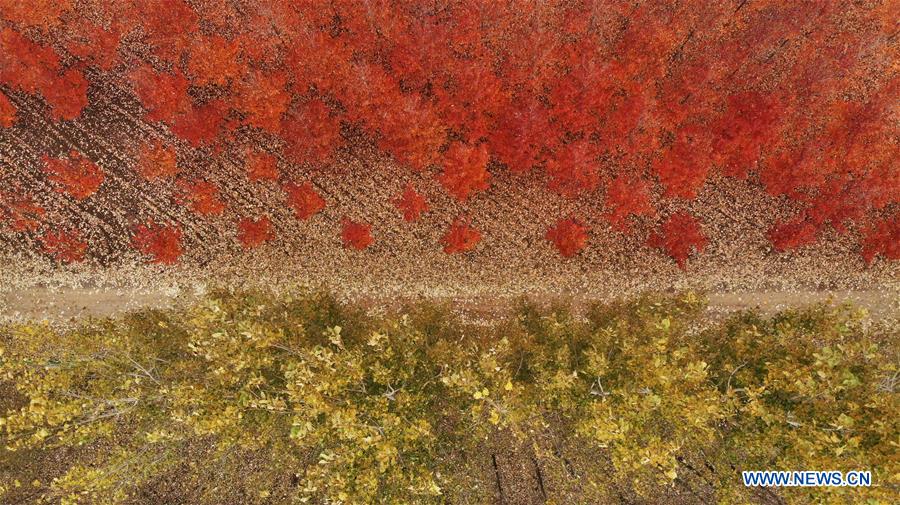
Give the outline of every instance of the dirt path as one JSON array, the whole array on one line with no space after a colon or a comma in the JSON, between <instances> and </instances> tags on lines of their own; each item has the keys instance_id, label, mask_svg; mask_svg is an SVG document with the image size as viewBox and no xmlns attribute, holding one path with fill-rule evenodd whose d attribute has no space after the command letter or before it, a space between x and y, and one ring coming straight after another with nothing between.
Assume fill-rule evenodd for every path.
<instances>
[{"instance_id":1,"label":"dirt path","mask_svg":"<svg viewBox=\"0 0 900 505\"><path fill-rule=\"evenodd\" d=\"M48 321L52 323L63 323L90 317L106 317L146 308L162 308L188 303L201 293L203 289L189 290L173 286L166 288L151 289L143 288L110 288L36 287L0 293L0 321ZM745 309L757 308L766 313L772 313L791 307L804 306L824 302L842 303L847 302L867 309L872 317L878 319L900 317L900 294L896 291L865 290L861 291L750 291L709 293L709 310L712 315L726 314ZM494 298L458 299L437 297L438 301L452 302L462 316L474 321L490 320L504 313L518 298ZM387 301L364 300L369 305L382 307L397 307L403 302L395 298Z\"/></svg>"}]
</instances>

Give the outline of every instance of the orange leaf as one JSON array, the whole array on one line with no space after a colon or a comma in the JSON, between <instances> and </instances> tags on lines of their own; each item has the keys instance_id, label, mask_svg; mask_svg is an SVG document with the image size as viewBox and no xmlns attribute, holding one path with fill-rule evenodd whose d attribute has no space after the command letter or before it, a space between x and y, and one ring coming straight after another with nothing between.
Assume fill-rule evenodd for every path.
<instances>
[{"instance_id":1,"label":"orange leaf","mask_svg":"<svg viewBox=\"0 0 900 505\"><path fill-rule=\"evenodd\" d=\"M41 221L46 213L44 209L33 202L31 196L23 195L20 190L13 193L0 193L0 219L6 220L10 221L10 227L16 232L33 231L39 228Z\"/></svg>"},{"instance_id":2,"label":"orange leaf","mask_svg":"<svg viewBox=\"0 0 900 505\"><path fill-rule=\"evenodd\" d=\"M175 264L183 252L181 244L182 232L180 228L174 225L164 226L150 221L145 224L141 224L135 227L132 242L133 247L144 255L150 256L152 262L163 264Z\"/></svg>"},{"instance_id":3,"label":"orange leaf","mask_svg":"<svg viewBox=\"0 0 900 505\"><path fill-rule=\"evenodd\" d=\"M373 241L371 234L371 225L364 223L351 221L350 219L344 218L342 221L342 229L341 236L344 247L358 250L362 250L368 247Z\"/></svg>"},{"instance_id":4,"label":"orange leaf","mask_svg":"<svg viewBox=\"0 0 900 505\"><path fill-rule=\"evenodd\" d=\"M0 127L11 127L15 122L17 110L4 93L0 90Z\"/></svg>"},{"instance_id":5,"label":"orange leaf","mask_svg":"<svg viewBox=\"0 0 900 505\"><path fill-rule=\"evenodd\" d=\"M703 236L699 221L691 215L684 212L678 212L669 217L658 232L651 235L647 242L649 246L665 250L669 256L675 259L680 269L685 269L685 264L692 251L702 252L707 243L707 239Z\"/></svg>"},{"instance_id":6,"label":"orange leaf","mask_svg":"<svg viewBox=\"0 0 900 505\"><path fill-rule=\"evenodd\" d=\"M189 202L193 211L200 215L219 215L224 211L225 205L220 198L218 189L213 183L203 180L190 181L184 180L179 180L178 185L184 193L180 196L184 201Z\"/></svg>"},{"instance_id":7,"label":"orange leaf","mask_svg":"<svg viewBox=\"0 0 900 505\"><path fill-rule=\"evenodd\" d=\"M271 221L268 217L262 217L258 219L246 218L240 219L238 223L238 233L237 237L245 249L251 249L271 240L274 238L274 234Z\"/></svg>"},{"instance_id":8,"label":"orange leaf","mask_svg":"<svg viewBox=\"0 0 900 505\"><path fill-rule=\"evenodd\" d=\"M71 196L77 200L83 200L91 196L98 190L105 178L104 172L95 164L76 151L71 151L67 159L57 159L44 156L45 170L49 175L50 180L60 185L56 190Z\"/></svg>"},{"instance_id":9,"label":"orange leaf","mask_svg":"<svg viewBox=\"0 0 900 505\"><path fill-rule=\"evenodd\" d=\"M294 209L297 218L303 220L307 219L322 210L325 206L326 202L315 190L310 182L304 182L301 186L294 183L285 184L283 189L287 194L287 204Z\"/></svg>"},{"instance_id":10,"label":"orange leaf","mask_svg":"<svg viewBox=\"0 0 900 505\"><path fill-rule=\"evenodd\" d=\"M444 170L439 179L443 186L454 196L463 202L474 193L488 188L488 182L490 175L486 169L488 158L487 148L484 144L474 147L468 146L460 143L456 143L446 152Z\"/></svg>"},{"instance_id":11,"label":"orange leaf","mask_svg":"<svg viewBox=\"0 0 900 505\"><path fill-rule=\"evenodd\" d=\"M468 222L458 217L453 223L447 233L442 239L444 246L444 251L449 254L471 251L481 239L481 233L469 225Z\"/></svg>"},{"instance_id":12,"label":"orange leaf","mask_svg":"<svg viewBox=\"0 0 900 505\"><path fill-rule=\"evenodd\" d=\"M412 184L408 183L403 192L394 202L397 207L402 213L404 221L411 222L417 220L421 214L429 210L429 206L425 198L416 192Z\"/></svg>"},{"instance_id":13,"label":"orange leaf","mask_svg":"<svg viewBox=\"0 0 900 505\"><path fill-rule=\"evenodd\" d=\"M247 152L247 176L250 181L270 180L274 181L278 179L279 173L277 166L277 160L273 155L263 152Z\"/></svg>"},{"instance_id":14,"label":"orange leaf","mask_svg":"<svg viewBox=\"0 0 900 505\"><path fill-rule=\"evenodd\" d=\"M78 231L74 230L47 232L40 236L39 240L45 253L50 255L60 262L65 263L69 263L78 262L83 260L88 246L86 242L82 240Z\"/></svg>"},{"instance_id":15,"label":"orange leaf","mask_svg":"<svg viewBox=\"0 0 900 505\"><path fill-rule=\"evenodd\" d=\"M176 160L176 153L174 148L167 147L159 140L155 140L150 144L146 144L142 147L137 165L138 172L147 180L153 180L161 178L174 177L179 171Z\"/></svg>"},{"instance_id":16,"label":"orange leaf","mask_svg":"<svg viewBox=\"0 0 900 505\"><path fill-rule=\"evenodd\" d=\"M552 242L563 257L572 257L586 246L588 227L583 224L578 220L572 218L558 221L556 225L548 230L545 236L548 241Z\"/></svg>"}]
</instances>

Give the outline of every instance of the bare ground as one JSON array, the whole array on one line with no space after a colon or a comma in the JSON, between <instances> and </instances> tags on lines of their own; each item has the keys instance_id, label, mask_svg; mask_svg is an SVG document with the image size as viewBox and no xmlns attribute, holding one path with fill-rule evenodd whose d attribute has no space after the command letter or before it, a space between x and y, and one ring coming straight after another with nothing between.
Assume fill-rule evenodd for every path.
<instances>
[{"instance_id":1,"label":"bare ground","mask_svg":"<svg viewBox=\"0 0 900 505\"><path fill-rule=\"evenodd\" d=\"M175 287L152 289L134 287L104 288L55 287L35 287L0 292L0 322L45 321L53 323L65 323L91 318L111 317L139 309L172 307L188 303L206 290L200 287L191 290ZM741 310L756 309L768 313L820 303L849 303L866 309L874 319L895 318L900 316L900 295L897 291L877 290L856 291L751 291L708 293L710 316L725 315ZM472 321L488 321L504 314L518 298L487 298L469 299L431 298L432 301L450 302L460 315ZM375 310L385 310L401 306L403 299L361 301ZM562 297L557 300L578 305L590 300L582 300Z\"/></svg>"}]
</instances>

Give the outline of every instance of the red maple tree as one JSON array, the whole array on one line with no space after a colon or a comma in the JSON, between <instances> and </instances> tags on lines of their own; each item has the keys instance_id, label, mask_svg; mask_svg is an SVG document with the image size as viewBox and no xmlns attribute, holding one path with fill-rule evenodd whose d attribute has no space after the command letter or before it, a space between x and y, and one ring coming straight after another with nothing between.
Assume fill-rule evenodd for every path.
<instances>
[{"instance_id":1,"label":"red maple tree","mask_svg":"<svg viewBox=\"0 0 900 505\"><path fill-rule=\"evenodd\" d=\"M402 193L393 202L403 215L403 219L408 222L416 221L423 213L429 211L429 206L425 198L417 192L411 183L408 183Z\"/></svg>"},{"instance_id":2,"label":"red maple tree","mask_svg":"<svg viewBox=\"0 0 900 505\"><path fill-rule=\"evenodd\" d=\"M445 154L444 170L439 179L441 183L453 196L462 201L467 200L472 194L487 189L490 176L487 167L489 156L485 144L470 146L455 142Z\"/></svg>"},{"instance_id":3,"label":"red maple tree","mask_svg":"<svg viewBox=\"0 0 900 505\"><path fill-rule=\"evenodd\" d=\"M238 230L237 238L245 249L252 249L274 239L274 232L272 228L272 223L269 217L265 216L255 219L247 217L240 219L237 224Z\"/></svg>"},{"instance_id":4,"label":"red maple tree","mask_svg":"<svg viewBox=\"0 0 900 505\"><path fill-rule=\"evenodd\" d=\"M606 216L611 225L619 231L627 232L630 227L628 221L629 216L654 216L655 211L650 202L650 186L645 180L632 177L622 174L615 178L611 183L606 192L606 206L610 209Z\"/></svg>"},{"instance_id":5,"label":"red maple tree","mask_svg":"<svg viewBox=\"0 0 900 505\"><path fill-rule=\"evenodd\" d=\"M347 218L342 218L342 225L341 238L344 247L359 250L363 250L373 243L373 239L371 232L371 225L361 222L353 221Z\"/></svg>"},{"instance_id":6,"label":"red maple tree","mask_svg":"<svg viewBox=\"0 0 900 505\"><path fill-rule=\"evenodd\" d=\"M178 174L179 170L177 163L177 156L174 148L168 147L159 140L155 140L148 144L143 145L138 156L137 169L141 176L147 180L153 180L173 177Z\"/></svg>"},{"instance_id":7,"label":"red maple tree","mask_svg":"<svg viewBox=\"0 0 900 505\"><path fill-rule=\"evenodd\" d=\"M649 237L647 243L652 247L662 249L677 262L679 268L685 269L687 258L694 252L701 253L708 242L701 230L699 221L690 214L683 212L677 212L669 217L662 225L660 229Z\"/></svg>"},{"instance_id":8,"label":"red maple tree","mask_svg":"<svg viewBox=\"0 0 900 505\"><path fill-rule=\"evenodd\" d=\"M234 99L234 106L246 114L246 123L270 132L279 133L282 115L286 111L291 100L291 95L285 89L289 78L285 73L253 71L244 76L243 80L237 85L237 95Z\"/></svg>"},{"instance_id":9,"label":"red maple tree","mask_svg":"<svg viewBox=\"0 0 900 505\"><path fill-rule=\"evenodd\" d=\"M223 86L240 77L244 70L239 61L239 54L240 50L238 41L230 41L219 35L206 36L201 35L192 40L187 66L187 70L194 83L199 86L205 86L211 84Z\"/></svg>"},{"instance_id":10,"label":"red maple tree","mask_svg":"<svg viewBox=\"0 0 900 505\"><path fill-rule=\"evenodd\" d=\"M0 17L21 25L29 27L38 27L46 30L59 24L61 15L72 8L72 0L30 0L26 2L18 0L0 0Z\"/></svg>"},{"instance_id":11,"label":"red maple tree","mask_svg":"<svg viewBox=\"0 0 900 505\"><path fill-rule=\"evenodd\" d=\"M295 215L298 219L305 220L324 209L326 202L313 187L311 183L307 181L299 185L292 182L284 185L283 188L287 196L286 203L294 210Z\"/></svg>"},{"instance_id":12,"label":"red maple tree","mask_svg":"<svg viewBox=\"0 0 900 505\"><path fill-rule=\"evenodd\" d=\"M209 181L201 180L193 180L179 179L177 184L181 191L177 199L182 203L189 204L192 210L199 215L219 215L223 213L226 207L219 194L219 190L217 186Z\"/></svg>"},{"instance_id":13,"label":"red maple tree","mask_svg":"<svg viewBox=\"0 0 900 505\"><path fill-rule=\"evenodd\" d=\"M88 248L88 243L81 239L80 233L76 230L59 230L45 232L38 239L44 252L58 261L62 263L71 263L83 261Z\"/></svg>"},{"instance_id":14,"label":"red maple tree","mask_svg":"<svg viewBox=\"0 0 900 505\"><path fill-rule=\"evenodd\" d=\"M176 71L172 73L158 72L147 65L134 70L129 74L136 93L147 112L145 117L149 121L157 121L172 122L175 117L188 111L191 106L191 101L187 92L190 83L182 74Z\"/></svg>"},{"instance_id":15,"label":"red maple tree","mask_svg":"<svg viewBox=\"0 0 900 505\"><path fill-rule=\"evenodd\" d=\"M161 225L151 220L146 223L135 226L132 238L132 246L143 255L150 257L150 262L169 265L176 263L183 253L182 244L182 230L176 225Z\"/></svg>"},{"instance_id":16,"label":"red maple tree","mask_svg":"<svg viewBox=\"0 0 900 505\"><path fill-rule=\"evenodd\" d=\"M277 167L277 159L272 155L265 152L258 152L248 151L246 155L247 178L252 182L267 180L276 181L280 175Z\"/></svg>"},{"instance_id":17,"label":"red maple tree","mask_svg":"<svg viewBox=\"0 0 900 505\"><path fill-rule=\"evenodd\" d=\"M216 139L224 122L227 111L227 105L222 100L213 100L201 106L191 105L183 112L175 116L170 130L181 138L186 140L194 147L199 147Z\"/></svg>"},{"instance_id":18,"label":"red maple tree","mask_svg":"<svg viewBox=\"0 0 900 505\"><path fill-rule=\"evenodd\" d=\"M444 252L450 254L472 251L480 241L482 237L481 233L477 230L470 226L468 220L461 218L457 218L451 225L448 231L441 240L444 245Z\"/></svg>"},{"instance_id":19,"label":"red maple tree","mask_svg":"<svg viewBox=\"0 0 900 505\"><path fill-rule=\"evenodd\" d=\"M13 231L20 232L24 232L37 230L40 226L46 212L43 208L36 204L31 196L20 191L0 192L0 221L8 221Z\"/></svg>"},{"instance_id":20,"label":"red maple tree","mask_svg":"<svg viewBox=\"0 0 900 505\"><path fill-rule=\"evenodd\" d=\"M768 230L767 237L772 243L776 251L785 251L794 249L808 245L815 241L818 230L818 227L803 216L799 216L792 219L786 222L778 221Z\"/></svg>"},{"instance_id":21,"label":"red maple tree","mask_svg":"<svg viewBox=\"0 0 900 505\"><path fill-rule=\"evenodd\" d=\"M573 198L596 189L599 183L599 172L600 166L597 160L598 155L597 148L588 141L582 140L559 147L552 157L548 160L546 169L551 178L549 182L549 187L563 196Z\"/></svg>"},{"instance_id":22,"label":"red maple tree","mask_svg":"<svg viewBox=\"0 0 900 505\"><path fill-rule=\"evenodd\" d=\"M15 106L11 103L6 95L0 90L0 127L11 127L15 122L17 110Z\"/></svg>"},{"instance_id":23,"label":"red maple tree","mask_svg":"<svg viewBox=\"0 0 900 505\"><path fill-rule=\"evenodd\" d=\"M878 254L889 260L900 260L900 214L895 213L892 217L886 217L873 223L864 230L862 243L861 254L867 263L871 263Z\"/></svg>"},{"instance_id":24,"label":"red maple tree","mask_svg":"<svg viewBox=\"0 0 900 505\"><path fill-rule=\"evenodd\" d=\"M340 126L337 120L333 117L324 102L316 99L307 101L296 105L285 115L281 122L280 133L286 143L284 151L286 156L296 163L328 164L331 160L335 149L341 144Z\"/></svg>"},{"instance_id":25,"label":"red maple tree","mask_svg":"<svg viewBox=\"0 0 900 505\"><path fill-rule=\"evenodd\" d=\"M77 200L84 200L97 192L105 178L104 172L98 166L78 152L73 150L66 159L51 158L47 156L42 157L45 164L44 170L48 175L48 179L58 184L57 191L67 194Z\"/></svg>"},{"instance_id":26,"label":"red maple tree","mask_svg":"<svg viewBox=\"0 0 900 505\"><path fill-rule=\"evenodd\" d=\"M547 230L545 237L548 241L552 242L562 256L568 258L573 256L585 247L587 241L589 228L580 221L574 218L557 221L556 225Z\"/></svg>"}]
</instances>

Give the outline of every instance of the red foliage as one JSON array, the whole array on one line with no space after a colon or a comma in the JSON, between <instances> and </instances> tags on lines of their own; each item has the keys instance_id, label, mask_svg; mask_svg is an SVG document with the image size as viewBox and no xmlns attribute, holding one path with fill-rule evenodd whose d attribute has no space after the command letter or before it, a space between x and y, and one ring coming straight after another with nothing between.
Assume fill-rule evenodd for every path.
<instances>
[{"instance_id":1,"label":"red foliage","mask_svg":"<svg viewBox=\"0 0 900 505\"><path fill-rule=\"evenodd\" d=\"M51 116L55 119L72 120L80 116L82 109L88 104L87 93L88 83L81 72L75 69L68 69L59 76L46 84L42 89L42 93L47 101L51 106Z\"/></svg>"},{"instance_id":2,"label":"red foliage","mask_svg":"<svg viewBox=\"0 0 900 505\"><path fill-rule=\"evenodd\" d=\"M79 201L88 198L98 190L105 178L104 172L94 163L73 149L69 154L67 159L59 159L46 157L42 157L45 164L44 172L48 173L48 178L59 185L58 192L67 194Z\"/></svg>"},{"instance_id":3,"label":"red foliage","mask_svg":"<svg viewBox=\"0 0 900 505\"><path fill-rule=\"evenodd\" d=\"M228 84L232 80L240 77L243 69L238 61L239 45L237 41L230 41L218 35L206 36L201 35L193 41L187 66L188 73L192 76L192 80L196 85L201 86L212 84L223 86Z\"/></svg>"},{"instance_id":4,"label":"red foliage","mask_svg":"<svg viewBox=\"0 0 900 505\"><path fill-rule=\"evenodd\" d=\"M153 263L166 264L170 265L177 262L183 252L181 243L182 239L182 231L177 225L161 225L149 220L147 223L135 226L132 241L132 246L143 255L150 257Z\"/></svg>"},{"instance_id":5,"label":"red foliage","mask_svg":"<svg viewBox=\"0 0 900 505\"><path fill-rule=\"evenodd\" d=\"M667 254L675 260L681 269L685 268L686 261L693 251L702 252L708 241L703 235L698 220L689 214L683 212L679 212L670 216L657 232L648 237L648 245L665 250Z\"/></svg>"},{"instance_id":6,"label":"red foliage","mask_svg":"<svg viewBox=\"0 0 900 505\"><path fill-rule=\"evenodd\" d=\"M450 147L445 156L444 170L439 179L446 190L459 200L464 201L470 197L473 193L487 189L490 175L486 168L489 156L485 145L472 146L456 143Z\"/></svg>"},{"instance_id":7,"label":"red foliage","mask_svg":"<svg viewBox=\"0 0 900 505\"><path fill-rule=\"evenodd\" d=\"M665 195L690 199L695 198L698 191L705 181L709 167L708 156L709 151L707 135L698 127L686 127L678 131L674 142L653 165L655 170L661 181L666 188Z\"/></svg>"},{"instance_id":8,"label":"red foliage","mask_svg":"<svg viewBox=\"0 0 900 505\"><path fill-rule=\"evenodd\" d=\"M589 228L576 219L571 218L558 221L555 225L547 230L545 237L548 241L552 242L562 256L568 258L573 256L585 247L587 241Z\"/></svg>"},{"instance_id":9,"label":"red foliage","mask_svg":"<svg viewBox=\"0 0 900 505\"><path fill-rule=\"evenodd\" d=\"M416 221L421 215L429 210L429 206L425 198L417 192L411 183L408 183L405 188L402 194L395 199L394 203L401 212L405 221L410 222Z\"/></svg>"},{"instance_id":10,"label":"red foliage","mask_svg":"<svg viewBox=\"0 0 900 505\"><path fill-rule=\"evenodd\" d=\"M17 111L15 107L9 100L5 94L0 90L0 127L10 127L14 124L16 117L16 113Z\"/></svg>"},{"instance_id":11,"label":"red foliage","mask_svg":"<svg viewBox=\"0 0 900 505\"><path fill-rule=\"evenodd\" d=\"M0 192L0 220L9 222L13 231L20 232L33 231L39 228L42 220L46 212L43 208L36 204L30 196L22 194L20 190L8 193Z\"/></svg>"},{"instance_id":12,"label":"red foliage","mask_svg":"<svg viewBox=\"0 0 900 505\"><path fill-rule=\"evenodd\" d=\"M444 245L444 252L450 254L469 251L473 250L480 241L482 237L481 233L470 226L467 220L458 217L452 224L450 228L441 241Z\"/></svg>"},{"instance_id":13,"label":"red foliage","mask_svg":"<svg viewBox=\"0 0 900 505\"><path fill-rule=\"evenodd\" d=\"M59 59L55 52L50 48L35 43L13 29L5 28L0 33L0 82L6 83L27 93L36 93L53 81L61 69Z\"/></svg>"},{"instance_id":14,"label":"red foliage","mask_svg":"<svg viewBox=\"0 0 900 505\"><path fill-rule=\"evenodd\" d=\"M183 193L177 197L181 202L190 204L192 210L199 215L218 215L222 214L225 208L225 204L221 201L218 188L213 183L203 180L196 180L192 181L180 179L177 184Z\"/></svg>"},{"instance_id":15,"label":"red foliage","mask_svg":"<svg viewBox=\"0 0 900 505\"><path fill-rule=\"evenodd\" d=\"M857 183L851 182L847 176L832 179L818 188L819 194L811 200L811 204L806 212L812 222L819 226L825 223L830 223L837 231L842 233L846 232L846 222L862 220L867 206L870 202Z\"/></svg>"},{"instance_id":16,"label":"red foliage","mask_svg":"<svg viewBox=\"0 0 900 505\"><path fill-rule=\"evenodd\" d=\"M192 146L197 147L210 142L216 138L224 121L227 110L227 106L221 101L215 100L201 106L191 106L183 113L176 116L171 127L172 132L189 142Z\"/></svg>"},{"instance_id":17,"label":"red foliage","mask_svg":"<svg viewBox=\"0 0 900 505\"><path fill-rule=\"evenodd\" d=\"M548 186L566 197L574 198L584 193L594 191L599 183L599 165L597 158L596 148L587 141L579 141L560 147L554 154L547 163L547 171L551 178Z\"/></svg>"},{"instance_id":18,"label":"red foliage","mask_svg":"<svg viewBox=\"0 0 900 505\"><path fill-rule=\"evenodd\" d=\"M424 8L414 2L290 2L278 0L126 0L117 2L58 0L0 0L0 85L4 91L42 96L55 120L77 119L87 105L88 76L97 68L126 74L150 121L163 121L173 134L196 149L212 145L215 153L247 135L284 148L279 155L294 163L328 165L347 139L364 136L399 163L421 171L442 163L439 182L461 202L486 188L501 169L520 174L536 167L549 179L549 189L569 198L585 196L614 175L606 195L607 218L615 229L627 230L631 215L654 215L647 164L664 188L663 198L694 199L713 169L742 178L755 171L768 193L786 196L805 208L804 222L779 223L769 234L778 250L813 241L821 227L867 223L900 201L894 109L900 78L883 76L884 45L877 42L893 33L889 6L860 6L858 2L771 2L735 11L713 2L642 3L636 8L620 2L550 2L537 8L527 2L441 2L439 8ZM145 178L173 177L178 171L174 150L157 143L143 151L139 168ZM320 210L325 203L311 187L292 185L287 202L302 220ZM252 181L279 179L275 157L248 155L247 176ZM411 189L395 200L407 220L415 219L428 205ZM11 127L18 110L0 93L0 127ZM790 58L777 57L780 40L791 40ZM66 175L60 187L85 186ZM117 50L140 46L140 58ZM716 27L712 36L696 27Z\"/></svg>"},{"instance_id":19,"label":"red foliage","mask_svg":"<svg viewBox=\"0 0 900 505\"><path fill-rule=\"evenodd\" d=\"M288 79L284 73L267 73L256 71L246 75L245 79L238 85L238 95L235 99L237 108L244 112L247 116L247 124L275 133L279 132L282 114L286 111L292 97L285 89Z\"/></svg>"},{"instance_id":20,"label":"red foliage","mask_svg":"<svg viewBox=\"0 0 900 505\"><path fill-rule=\"evenodd\" d=\"M872 224L864 231L862 243L861 254L867 263L871 263L876 256L880 255L889 260L900 260L900 213L896 213L891 217L886 217Z\"/></svg>"},{"instance_id":21,"label":"red foliage","mask_svg":"<svg viewBox=\"0 0 900 505\"><path fill-rule=\"evenodd\" d=\"M251 249L259 246L275 238L273 233L271 219L265 216L257 219L247 218L243 218L238 221L238 233L237 238L245 249Z\"/></svg>"},{"instance_id":22,"label":"red foliage","mask_svg":"<svg viewBox=\"0 0 900 505\"><path fill-rule=\"evenodd\" d=\"M446 130L432 111L415 98L401 96L392 99L403 105L394 109L388 109L378 126L382 134L378 144L380 148L392 154L398 162L409 165L415 170L422 170L438 162L439 150L446 138Z\"/></svg>"},{"instance_id":23,"label":"red foliage","mask_svg":"<svg viewBox=\"0 0 900 505\"><path fill-rule=\"evenodd\" d=\"M606 206L610 209L607 218L612 226L619 231L627 232L629 228L628 217L632 215L638 216L643 215L651 216L656 213L650 203L649 185L646 181L624 175L620 175L611 182L606 194Z\"/></svg>"},{"instance_id":24,"label":"red foliage","mask_svg":"<svg viewBox=\"0 0 900 505\"><path fill-rule=\"evenodd\" d=\"M368 247L373 241L371 234L371 225L360 222L355 222L345 217L342 221L342 228L341 237L344 247L358 250L362 250Z\"/></svg>"},{"instance_id":25,"label":"red foliage","mask_svg":"<svg viewBox=\"0 0 900 505\"><path fill-rule=\"evenodd\" d=\"M767 233L767 237L772 243L777 251L785 251L794 249L808 245L815 241L818 230L816 226L807 219L802 217L797 217L785 222L778 221L771 227Z\"/></svg>"},{"instance_id":26,"label":"red foliage","mask_svg":"<svg viewBox=\"0 0 900 505\"><path fill-rule=\"evenodd\" d=\"M247 176L249 180L255 182L265 180L270 180L274 181L278 179L279 173L277 166L277 159L270 154L263 152L252 152L248 151L246 155L247 159Z\"/></svg>"},{"instance_id":27,"label":"red foliage","mask_svg":"<svg viewBox=\"0 0 900 505\"><path fill-rule=\"evenodd\" d=\"M0 0L0 17L21 25L31 27L38 27L46 29L59 24L61 15L72 7L72 0Z\"/></svg>"},{"instance_id":28,"label":"red foliage","mask_svg":"<svg viewBox=\"0 0 900 505\"><path fill-rule=\"evenodd\" d=\"M726 174L741 178L746 177L748 170L754 167L760 156L761 148L778 134L775 124L781 113L781 108L775 98L756 92L744 92L728 96L727 100L728 108L715 129L716 136L712 143L713 151L713 159L723 164Z\"/></svg>"},{"instance_id":29,"label":"red foliage","mask_svg":"<svg viewBox=\"0 0 900 505\"><path fill-rule=\"evenodd\" d=\"M149 144L145 144L140 151L137 166L138 172L147 180L152 180L173 177L179 172L176 159L176 153L174 148L165 146L160 140L156 140Z\"/></svg>"},{"instance_id":30,"label":"red foliage","mask_svg":"<svg viewBox=\"0 0 900 505\"><path fill-rule=\"evenodd\" d=\"M80 71L73 68L63 70L57 55L52 49L35 43L16 31L7 28L0 31L0 82L5 83L28 93L41 92L51 108L51 115L57 119L75 119L87 103L87 82Z\"/></svg>"},{"instance_id":31,"label":"red foliage","mask_svg":"<svg viewBox=\"0 0 900 505\"><path fill-rule=\"evenodd\" d=\"M782 194L797 198L801 193L801 189L805 187L814 187L823 183L825 179L824 174L819 169L818 160L810 153L802 150L798 152L782 152L774 154L760 170L760 179L769 194L777 196Z\"/></svg>"},{"instance_id":32,"label":"red foliage","mask_svg":"<svg viewBox=\"0 0 900 505\"><path fill-rule=\"evenodd\" d=\"M83 260L89 244L82 240L79 232L75 230L62 230L60 231L46 232L39 237L39 240L45 253L51 256L61 263L68 263L79 262Z\"/></svg>"},{"instance_id":33,"label":"red foliage","mask_svg":"<svg viewBox=\"0 0 900 505\"><path fill-rule=\"evenodd\" d=\"M158 56L165 60L177 60L187 48L188 41L199 32L197 24L198 18L193 9L183 0L140 0L133 3L134 11L134 19L129 20L133 26L141 26L145 35L145 40L153 49Z\"/></svg>"},{"instance_id":34,"label":"red foliage","mask_svg":"<svg viewBox=\"0 0 900 505\"><path fill-rule=\"evenodd\" d=\"M496 153L497 157L513 172L522 173L529 170L544 157L548 133L551 128L546 108L536 100L532 100L525 104L513 103L502 111L496 125L488 133L491 150Z\"/></svg>"},{"instance_id":35,"label":"red foliage","mask_svg":"<svg viewBox=\"0 0 900 505\"><path fill-rule=\"evenodd\" d=\"M146 117L147 121L158 121L171 122L177 116L190 110L191 100L187 93L189 82L180 72L166 73L158 72L147 66L143 66L131 72L130 77L136 93L147 112Z\"/></svg>"},{"instance_id":36,"label":"red foliage","mask_svg":"<svg viewBox=\"0 0 900 505\"><path fill-rule=\"evenodd\" d=\"M298 219L305 220L322 210L327 205L325 201L313 187L310 182L305 182L300 185L293 183L287 183L282 187L287 195L287 204L294 209L295 214Z\"/></svg>"},{"instance_id":37,"label":"red foliage","mask_svg":"<svg viewBox=\"0 0 900 505\"><path fill-rule=\"evenodd\" d=\"M67 42L66 48L71 54L94 65L105 71L113 70L120 61L118 49L122 34L118 26L113 25L110 30L106 30L94 24L92 20L85 20L74 26L71 35L73 39Z\"/></svg>"},{"instance_id":38,"label":"red foliage","mask_svg":"<svg viewBox=\"0 0 900 505\"><path fill-rule=\"evenodd\" d=\"M299 163L327 164L332 160L333 151L341 144L340 127L335 118L331 117L328 107L319 99L307 101L292 108L281 122L280 132L286 143L285 148L285 155L294 162Z\"/></svg>"}]
</instances>

